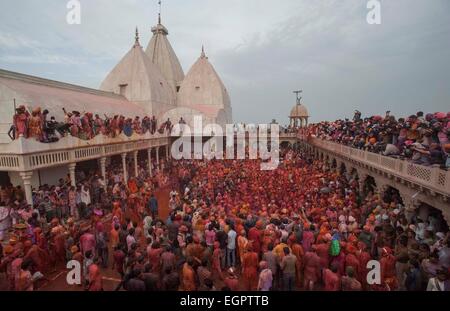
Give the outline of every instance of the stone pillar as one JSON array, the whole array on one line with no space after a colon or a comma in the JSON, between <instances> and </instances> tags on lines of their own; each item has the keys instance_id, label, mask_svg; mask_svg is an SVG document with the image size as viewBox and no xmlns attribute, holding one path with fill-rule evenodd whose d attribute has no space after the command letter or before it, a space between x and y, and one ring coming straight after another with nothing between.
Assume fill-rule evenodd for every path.
<instances>
[{"instance_id":1,"label":"stone pillar","mask_svg":"<svg viewBox=\"0 0 450 311\"><path fill-rule=\"evenodd\" d=\"M69 169L70 178L71 182L71 186L77 187L76 186L76 174L75 176L76 163L70 163L68 167Z\"/></svg>"},{"instance_id":2,"label":"stone pillar","mask_svg":"<svg viewBox=\"0 0 450 311\"><path fill-rule=\"evenodd\" d=\"M105 186L105 191L107 187L106 183L107 185L106 176L106 163L107 159L106 157L102 157L101 159L100 157L100 162L101 172Z\"/></svg>"},{"instance_id":3,"label":"stone pillar","mask_svg":"<svg viewBox=\"0 0 450 311\"><path fill-rule=\"evenodd\" d=\"M166 160L168 161L170 158L170 151L169 144L167 144L166 147Z\"/></svg>"},{"instance_id":4,"label":"stone pillar","mask_svg":"<svg viewBox=\"0 0 450 311\"><path fill-rule=\"evenodd\" d=\"M126 183L128 182L127 167L126 159L127 157L127 153L123 153L121 154L122 158L123 174L124 178L124 182Z\"/></svg>"},{"instance_id":5,"label":"stone pillar","mask_svg":"<svg viewBox=\"0 0 450 311\"><path fill-rule=\"evenodd\" d=\"M33 175L33 171L29 171L27 172L20 172L20 177L21 177L23 181L26 199L27 203L31 205L33 204L32 195L31 179Z\"/></svg>"},{"instance_id":6,"label":"stone pillar","mask_svg":"<svg viewBox=\"0 0 450 311\"><path fill-rule=\"evenodd\" d=\"M158 170L160 168L159 153L160 146L157 146L156 149L156 160Z\"/></svg>"},{"instance_id":7,"label":"stone pillar","mask_svg":"<svg viewBox=\"0 0 450 311\"><path fill-rule=\"evenodd\" d=\"M107 180L106 179L106 163L107 159L106 157L102 157L101 159L100 157L100 162L101 172L103 179Z\"/></svg>"},{"instance_id":8,"label":"stone pillar","mask_svg":"<svg viewBox=\"0 0 450 311\"><path fill-rule=\"evenodd\" d=\"M336 159L336 173L340 173L341 171L342 162L336 158L335 161Z\"/></svg>"},{"instance_id":9,"label":"stone pillar","mask_svg":"<svg viewBox=\"0 0 450 311\"><path fill-rule=\"evenodd\" d=\"M149 148L148 151L148 168L150 176L152 176L152 158L151 156L152 148Z\"/></svg>"},{"instance_id":10,"label":"stone pillar","mask_svg":"<svg viewBox=\"0 0 450 311\"><path fill-rule=\"evenodd\" d=\"M135 177L138 177L139 173L138 166L138 151L134 151L133 154L134 163L135 173Z\"/></svg>"}]
</instances>

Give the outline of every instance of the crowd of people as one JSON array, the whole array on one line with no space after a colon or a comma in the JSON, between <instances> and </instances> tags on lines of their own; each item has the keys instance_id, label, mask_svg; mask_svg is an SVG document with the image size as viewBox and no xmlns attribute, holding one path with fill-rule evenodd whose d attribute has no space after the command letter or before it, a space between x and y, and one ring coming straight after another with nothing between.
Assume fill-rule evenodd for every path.
<instances>
[{"instance_id":1,"label":"crowd of people","mask_svg":"<svg viewBox=\"0 0 450 311\"><path fill-rule=\"evenodd\" d=\"M409 159L415 163L428 166L435 165L444 168L450 168L450 112L446 113L442 112L424 114L420 112L405 118L397 118L388 111L384 117L378 115L365 118L361 118L361 112L356 111L353 119L338 120L330 122L326 121L310 125L307 129L303 130L303 134L315 135L317 137L347 145L355 148L368 150L372 152L381 153L385 155Z\"/></svg>"},{"instance_id":2,"label":"crowd of people","mask_svg":"<svg viewBox=\"0 0 450 311\"><path fill-rule=\"evenodd\" d=\"M363 188L355 175L333 170L326 164L299 150L287 148L281 151L282 161L277 170L260 171L260 160L195 161L187 160L168 162L158 178L141 173L123 184L120 170L112 170L105 182L94 175L78 189L69 188L65 198L58 195L64 185L42 189L35 193L34 207L24 206L25 212L19 213L20 206L11 208L22 217L16 223L16 228L24 233L19 237L11 237L3 247L0 268L6 274L12 290L31 290L50 268L73 259L80 261L83 267L83 286L87 291L103 290L103 268L113 268L121 281L115 289L133 291L182 290L186 291L287 290L315 290L338 291L373 290L450 291L450 236L447 225L437 213L431 213L425 217L406 209L399 194L392 189L383 194L377 193L369 183ZM153 194L155 189L163 185L171 185L168 201L169 216L162 218L158 201ZM1 190L2 201L22 205L23 191L16 187L13 192ZM379 285L367 279L369 260L378 260L381 268ZM82 229L75 220L78 216L88 218L91 225ZM93 205L92 213L83 215L84 206ZM104 214L110 214L112 221L105 221ZM45 194L42 209L40 191Z\"/></svg>"},{"instance_id":3,"label":"crowd of people","mask_svg":"<svg viewBox=\"0 0 450 311\"><path fill-rule=\"evenodd\" d=\"M144 208L151 200L154 212L158 211L154 204L154 192L158 189L167 187L170 182L169 176L165 172L165 160L160 160L160 169L155 162L152 163L153 171L152 175L143 167L148 167L147 161L139 162L138 176L131 176L125 183L123 172L115 159L107 168L106 179L103 179L97 169L77 170L76 179L80 182L75 186L71 186L70 175L60 179L57 185L44 185L32 190L32 198L33 204L27 204L22 187L9 185L0 187L0 256L3 260L0 265L0 272L6 272L9 283L8 288L12 290L24 289L23 284L27 284L27 288L32 288L30 275L26 274L27 279L19 280L16 276L21 271L17 270L23 262L32 262L33 275L43 276L55 270L59 264L68 260L73 252L75 244L79 245L80 232L84 230L83 226L92 227L100 220L104 221L106 215L110 214L119 201L128 218L136 223ZM132 172L134 163L130 161L127 168L128 172ZM14 263L18 264L12 269Z\"/></svg>"},{"instance_id":4,"label":"crowd of people","mask_svg":"<svg viewBox=\"0 0 450 311\"><path fill-rule=\"evenodd\" d=\"M75 111L69 112L63 109L65 117L63 121L57 121L54 116L49 117L49 111L46 109L42 111L40 107L36 107L32 111L28 111L25 105L20 105L16 110L13 119L13 123L8 133L12 140L22 137L35 139L41 142L48 143L57 141L62 137L69 135L85 140L89 140L100 134L111 137L115 137L122 133L130 137L133 133L142 134L149 132L153 134L157 132L162 133L172 131L172 123L169 118L158 127L158 122L155 116L150 117L146 116L142 118L137 115L134 119L119 115L115 115L110 117L105 114L103 118L97 114L93 115L92 113ZM183 117L179 122L184 123Z\"/></svg>"}]
</instances>

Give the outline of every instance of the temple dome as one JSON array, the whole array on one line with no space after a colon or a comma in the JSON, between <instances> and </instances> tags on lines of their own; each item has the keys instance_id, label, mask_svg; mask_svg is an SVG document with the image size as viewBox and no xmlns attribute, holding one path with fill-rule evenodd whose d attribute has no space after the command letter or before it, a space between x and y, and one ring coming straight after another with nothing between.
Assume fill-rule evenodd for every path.
<instances>
[{"instance_id":1,"label":"temple dome","mask_svg":"<svg viewBox=\"0 0 450 311\"><path fill-rule=\"evenodd\" d=\"M167 81L158 68L149 58L145 53L139 43L138 35L136 32L136 41L134 45L131 49L107 76L101 85L100 89L106 91L122 95L129 100L138 104L146 110L148 114L158 116L175 107L175 95L171 86Z\"/></svg>"},{"instance_id":2,"label":"temple dome","mask_svg":"<svg viewBox=\"0 0 450 311\"><path fill-rule=\"evenodd\" d=\"M167 40L168 31L161 23L159 19L158 24L152 28L153 35L146 49L146 53L151 61L158 67L160 71L172 87L173 91L177 92L184 78L184 73L178 58L175 53L168 39Z\"/></svg>"},{"instance_id":3,"label":"temple dome","mask_svg":"<svg viewBox=\"0 0 450 311\"><path fill-rule=\"evenodd\" d=\"M226 122L231 123L232 121L232 113L229 94L221 79L206 56L203 49L200 58L196 61L187 74L181 86L178 96L178 106L188 107L202 112L211 117L218 117L219 112L225 115Z\"/></svg>"},{"instance_id":4,"label":"temple dome","mask_svg":"<svg viewBox=\"0 0 450 311\"><path fill-rule=\"evenodd\" d=\"M291 118L305 118L309 117L308 111L306 107L304 105L300 104L296 104L291 110L290 115Z\"/></svg>"}]
</instances>

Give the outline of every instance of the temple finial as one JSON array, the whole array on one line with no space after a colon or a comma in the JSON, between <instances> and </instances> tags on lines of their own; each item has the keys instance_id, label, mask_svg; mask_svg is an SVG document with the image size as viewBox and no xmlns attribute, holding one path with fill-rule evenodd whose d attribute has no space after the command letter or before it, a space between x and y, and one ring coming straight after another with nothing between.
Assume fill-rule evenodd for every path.
<instances>
[{"instance_id":1,"label":"temple finial","mask_svg":"<svg viewBox=\"0 0 450 311\"><path fill-rule=\"evenodd\" d=\"M201 58L205 58L206 56L204 48L204 45L202 45L202 47Z\"/></svg>"},{"instance_id":2,"label":"temple finial","mask_svg":"<svg viewBox=\"0 0 450 311\"><path fill-rule=\"evenodd\" d=\"M298 95L300 95L300 94L304 92L301 90L297 90L299 91L295 91L292 93L296 94L297 104L297 105L301 105L301 101L302 97Z\"/></svg>"},{"instance_id":3,"label":"temple finial","mask_svg":"<svg viewBox=\"0 0 450 311\"><path fill-rule=\"evenodd\" d=\"M135 38L135 46L136 46L140 45L139 40L139 36L138 27L136 27Z\"/></svg>"},{"instance_id":4,"label":"temple finial","mask_svg":"<svg viewBox=\"0 0 450 311\"><path fill-rule=\"evenodd\" d=\"M159 0L158 4L159 6L158 20L158 24L161 24L161 16L162 2L163 1Z\"/></svg>"}]
</instances>

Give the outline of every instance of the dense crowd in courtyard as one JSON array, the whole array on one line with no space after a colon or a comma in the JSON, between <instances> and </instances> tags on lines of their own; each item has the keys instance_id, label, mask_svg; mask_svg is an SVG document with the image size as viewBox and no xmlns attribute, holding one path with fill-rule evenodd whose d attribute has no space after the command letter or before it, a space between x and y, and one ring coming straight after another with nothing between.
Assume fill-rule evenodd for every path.
<instances>
[{"instance_id":1,"label":"dense crowd in courtyard","mask_svg":"<svg viewBox=\"0 0 450 311\"><path fill-rule=\"evenodd\" d=\"M0 271L5 274L10 290L34 290L52 270L70 260L78 260L83 266L83 286L85 290L98 291L104 288L102 276L106 268L113 269L121 281L115 290L142 291L173 290L195 291L225 290L313 290L342 291L369 290L450 291L450 236L447 225L438 212L430 212L426 218L406 208L399 193L392 188L380 195L373 184L360 182L355 175L333 170L326 164L298 150L288 148L281 151L282 162L276 171L261 171L259 160L194 161L190 160L167 162L164 168L151 175L141 167L138 174L125 183L121 170L112 165L104 181L97 172L77 176L80 183L77 187L70 187L69 180L61 179L59 185L41 187L34 191L32 206L26 204L21 187L5 187L1 189L0 229L10 231L1 248ZM160 204L153 193L162 187L170 187L168 201L169 217L161 219ZM367 264L371 259L379 260L381 268L381 284L368 284ZM81 227L79 219L85 219L90 225Z\"/></svg>"},{"instance_id":2,"label":"dense crowd in courtyard","mask_svg":"<svg viewBox=\"0 0 450 311\"><path fill-rule=\"evenodd\" d=\"M106 115L102 116L88 112L84 112L74 111L70 112L63 109L65 117L63 121L57 120L53 116L49 117L49 112L47 109L43 110L39 107L35 108L29 112L24 105L20 105L17 109L13 118L13 123L8 134L12 140L20 137L36 139L38 141L48 143L58 141L60 137L70 135L85 140L89 140L100 134L110 137L115 137L122 133L130 137L133 133L140 134L144 134L148 132L152 134L158 133L170 132L172 128L172 123L169 118L158 127L158 122L155 116L150 117L148 116L131 118L127 118L122 115L115 115L111 117ZM183 117L178 122L184 123Z\"/></svg>"},{"instance_id":3,"label":"dense crowd in courtyard","mask_svg":"<svg viewBox=\"0 0 450 311\"><path fill-rule=\"evenodd\" d=\"M340 143L356 148L391 156L409 159L418 164L429 166L433 165L450 168L450 113L441 112L424 114L420 112L405 118L397 118L388 111L385 116L373 116L365 118L361 118L361 112L356 111L353 119L338 120L330 122L326 121L310 125L303 133L313 135L319 138Z\"/></svg>"}]
</instances>

